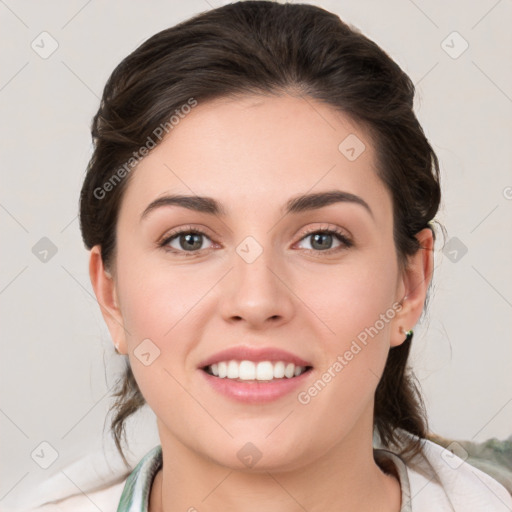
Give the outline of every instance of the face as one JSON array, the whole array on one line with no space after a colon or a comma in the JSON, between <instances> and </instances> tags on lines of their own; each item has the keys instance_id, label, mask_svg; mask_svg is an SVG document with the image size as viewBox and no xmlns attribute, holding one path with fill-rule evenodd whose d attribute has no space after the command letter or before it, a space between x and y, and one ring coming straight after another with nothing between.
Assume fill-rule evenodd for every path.
<instances>
[{"instance_id":1,"label":"face","mask_svg":"<svg viewBox=\"0 0 512 512\"><path fill-rule=\"evenodd\" d=\"M260 454L259 470L298 467L338 448L347 438L355 442L371 437L374 394L391 345L400 344L419 310L412 312L400 302L408 292L408 277L399 270L393 238L392 198L375 171L377 164L371 140L360 126L323 103L288 96L276 97L247 96L198 104L133 171L119 211L111 316L106 317L113 338L128 357L141 392L157 417L161 440L180 445L220 465L241 468L244 450ZM294 356L307 363L307 371L301 375L254 382L249 373L241 381L209 375L203 368L206 361L250 360L252 355L216 356L222 350L236 348L283 350L289 354L259 353L261 361L290 363ZM197 209L198 201L178 204L167 197L180 195L213 199L220 210L212 214L213 206ZM290 202L302 195L317 195L317 201ZM280 365L270 366L279 374Z\"/></svg>"}]
</instances>

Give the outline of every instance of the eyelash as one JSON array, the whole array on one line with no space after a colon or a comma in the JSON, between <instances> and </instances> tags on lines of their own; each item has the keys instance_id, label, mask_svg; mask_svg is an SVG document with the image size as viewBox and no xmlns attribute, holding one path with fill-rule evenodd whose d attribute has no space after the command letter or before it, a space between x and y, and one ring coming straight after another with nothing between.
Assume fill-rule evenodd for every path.
<instances>
[{"instance_id":1,"label":"eyelash","mask_svg":"<svg viewBox=\"0 0 512 512\"><path fill-rule=\"evenodd\" d=\"M343 244L339 247L336 247L323 251L312 249L302 249L308 253L315 253L316 255L329 254L348 249L354 245L352 241L343 232L336 228L332 229L322 228L312 228L303 233L303 234L299 241L300 242L309 236L315 234L321 234L334 235L337 240ZM185 226L175 231L158 243L158 246L168 252L181 255L189 258L197 255L203 250L208 250L206 249L201 249L193 251L185 251L172 248L167 245L179 235L188 234L202 235L209 239L211 239L206 232L199 228L193 228L190 226Z\"/></svg>"},{"instance_id":2,"label":"eyelash","mask_svg":"<svg viewBox=\"0 0 512 512\"><path fill-rule=\"evenodd\" d=\"M323 251L312 249L304 249L307 253L327 254L331 254L338 251L347 249L353 246L353 242L341 231L339 229L313 228L304 233L300 239L299 242L313 234L330 234L335 236L342 244L342 246L325 250ZM168 245L172 240L183 234L200 234L210 239L209 235L204 231L199 228L194 228L187 226L175 231L158 243L158 246L171 253L178 254L188 257L196 256L202 250L188 251L179 250L169 247Z\"/></svg>"}]
</instances>

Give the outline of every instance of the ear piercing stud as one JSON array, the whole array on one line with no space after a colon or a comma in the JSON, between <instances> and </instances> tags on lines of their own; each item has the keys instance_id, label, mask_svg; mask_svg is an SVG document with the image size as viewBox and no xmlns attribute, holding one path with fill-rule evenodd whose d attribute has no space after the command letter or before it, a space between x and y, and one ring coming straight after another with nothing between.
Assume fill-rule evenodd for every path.
<instances>
[{"instance_id":1,"label":"ear piercing stud","mask_svg":"<svg viewBox=\"0 0 512 512\"><path fill-rule=\"evenodd\" d=\"M400 327L400 332L407 336L408 337L412 336L413 335L413 331L412 329L405 331L406 330L402 327Z\"/></svg>"}]
</instances>

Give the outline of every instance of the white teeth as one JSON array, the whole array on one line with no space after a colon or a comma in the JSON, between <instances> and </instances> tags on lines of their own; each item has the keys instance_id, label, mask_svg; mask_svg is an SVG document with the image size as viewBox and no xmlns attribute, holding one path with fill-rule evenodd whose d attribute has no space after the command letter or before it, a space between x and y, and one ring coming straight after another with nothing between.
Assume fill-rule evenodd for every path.
<instances>
[{"instance_id":1,"label":"white teeth","mask_svg":"<svg viewBox=\"0 0 512 512\"><path fill-rule=\"evenodd\" d=\"M295 365L292 363L290 363L286 365L285 372L284 372L286 377L288 378L292 378L294 375Z\"/></svg>"},{"instance_id":2,"label":"white teeth","mask_svg":"<svg viewBox=\"0 0 512 512\"><path fill-rule=\"evenodd\" d=\"M283 378L285 374L285 364L281 361L274 364L273 374L274 378Z\"/></svg>"},{"instance_id":3,"label":"white teeth","mask_svg":"<svg viewBox=\"0 0 512 512\"><path fill-rule=\"evenodd\" d=\"M274 377L274 369L272 363L268 361L259 362L256 368L256 380L272 380Z\"/></svg>"},{"instance_id":4,"label":"white teeth","mask_svg":"<svg viewBox=\"0 0 512 512\"><path fill-rule=\"evenodd\" d=\"M227 367L227 378L234 379L238 378L239 376L239 369L238 364L234 361L229 361Z\"/></svg>"},{"instance_id":5,"label":"white teeth","mask_svg":"<svg viewBox=\"0 0 512 512\"><path fill-rule=\"evenodd\" d=\"M239 374L240 375L236 376L242 380L254 380L256 377L256 366L254 362L245 360L239 363ZM229 362L238 365L236 361Z\"/></svg>"},{"instance_id":6,"label":"white teeth","mask_svg":"<svg viewBox=\"0 0 512 512\"><path fill-rule=\"evenodd\" d=\"M227 375L227 363L225 362L219 362L218 365L218 376L221 378L225 378Z\"/></svg>"},{"instance_id":7,"label":"white teeth","mask_svg":"<svg viewBox=\"0 0 512 512\"><path fill-rule=\"evenodd\" d=\"M292 363L287 363L280 361L273 363L269 361L262 361L257 363L247 360L239 361L232 360L228 361L222 361L211 365L208 368L213 375L222 378L245 380L252 380L269 381L274 379L291 378L301 375L307 368L303 366L296 366Z\"/></svg>"}]
</instances>

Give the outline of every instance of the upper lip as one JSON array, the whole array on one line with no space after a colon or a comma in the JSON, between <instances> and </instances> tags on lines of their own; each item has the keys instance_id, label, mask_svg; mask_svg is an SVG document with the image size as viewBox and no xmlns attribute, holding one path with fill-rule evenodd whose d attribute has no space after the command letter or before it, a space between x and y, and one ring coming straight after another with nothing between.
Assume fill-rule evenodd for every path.
<instances>
[{"instance_id":1,"label":"upper lip","mask_svg":"<svg viewBox=\"0 0 512 512\"><path fill-rule=\"evenodd\" d=\"M236 360L238 361L247 360L256 362L265 361L281 361L289 363L293 363L297 366L312 366L311 364L298 356L287 351L273 347L259 347L259 348L243 345L231 347L216 353L203 360L199 365L200 369L222 361Z\"/></svg>"}]
</instances>

